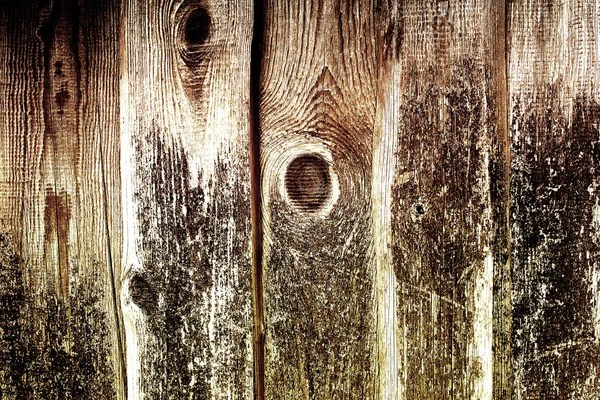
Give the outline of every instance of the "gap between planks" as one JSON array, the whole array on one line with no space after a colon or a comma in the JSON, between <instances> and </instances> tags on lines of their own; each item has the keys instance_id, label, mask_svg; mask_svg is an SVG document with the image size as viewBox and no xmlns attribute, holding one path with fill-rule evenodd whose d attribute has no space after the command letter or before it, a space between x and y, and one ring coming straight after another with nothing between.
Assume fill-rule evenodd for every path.
<instances>
[{"instance_id":1,"label":"gap between planks","mask_svg":"<svg viewBox=\"0 0 600 400\"><path fill-rule=\"evenodd\" d=\"M262 0L253 0L253 23L250 60L250 160L252 243L253 331L254 383L254 396L256 400L264 400L264 369L265 347L264 310L263 306L262 233L261 199L260 128L259 114L260 108L260 81L262 62L262 48L264 24L264 12Z\"/></svg>"}]
</instances>

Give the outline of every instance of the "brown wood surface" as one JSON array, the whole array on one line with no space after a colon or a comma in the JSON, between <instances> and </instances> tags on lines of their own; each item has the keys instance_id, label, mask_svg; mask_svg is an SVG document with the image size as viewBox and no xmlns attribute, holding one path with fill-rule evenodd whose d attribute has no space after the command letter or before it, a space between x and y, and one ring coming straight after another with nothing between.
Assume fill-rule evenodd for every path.
<instances>
[{"instance_id":1,"label":"brown wood surface","mask_svg":"<svg viewBox=\"0 0 600 400\"><path fill-rule=\"evenodd\" d=\"M247 1L210 1L130 0L123 9L121 106L122 122L122 154L125 258L124 315L126 324L129 399L249 399L253 397L252 298L249 139L250 44L252 36L252 4Z\"/></svg>"},{"instance_id":2,"label":"brown wood surface","mask_svg":"<svg viewBox=\"0 0 600 400\"><path fill-rule=\"evenodd\" d=\"M389 96L394 99L394 105L384 117L388 122L381 133L397 143L393 164L387 167L394 172L390 183L391 223L391 258L396 280L396 321L387 320L396 325L397 397L409 399L492 399L494 375L493 320L494 268L504 268L497 260L495 219L505 198L491 183L503 178L506 137L502 104L504 100L503 2L459 0L455 1L404 1L397 5L400 27L390 40L396 47L389 79Z\"/></svg>"},{"instance_id":3,"label":"brown wood surface","mask_svg":"<svg viewBox=\"0 0 600 400\"><path fill-rule=\"evenodd\" d=\"M271 1L264 3L264 32L259 105L262 187L264 310L265 320L265 399L356 399L373 398L376 388L376 329L372 248L371 196L372 142L376 100L375 6L369 1Z\"/></svg>"},{"instance_id":4,"label":"brown wood surface","mask_svg":"<svg viewBox=\"0 0 600 400\"><path fill-rule=\"evenodd\" d=\"M579 0L541 2L520 0L511 2L509 10L509 99L511 143L511 225L513 253L513 323L515 382L515 397L527 399L597 399L600 394L600 379L597 374L600 367L600 302L598 284L600 280L598 236L599 208L598 184L600 117L600 61L599 38L600 2Z\"/></svg>"},{"instance_id":5,"label":"brown wood surface","mask_svg":"<svg viewBox=\"0 0 600 400\"><path fill-rule=\"evenodd\" d=\"M112 278L120 274L121 235L119 159L118 52L119 2L69 1L50 1L0 2L0 316L0 399L107 399L124 398L124 352L120 319L119 281Z\"/></svg>"},{"instance_id":6,"label":"brown wood surface","mask_svg":"<svg viewBox=\"0 0 600 400\"><path fill-rule=\"evenodd\" d=\"M598 171L600 160L600 2L589 0L290 0L5 0L0 2L0 399L546 399L599 399L600 339L600 208Z\"/></svg>"}]
</instances>

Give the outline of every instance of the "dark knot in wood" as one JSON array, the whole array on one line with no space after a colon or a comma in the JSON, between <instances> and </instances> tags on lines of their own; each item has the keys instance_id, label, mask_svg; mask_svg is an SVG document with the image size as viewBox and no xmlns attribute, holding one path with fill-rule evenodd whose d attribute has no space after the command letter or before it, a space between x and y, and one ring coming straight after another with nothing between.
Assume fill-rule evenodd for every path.
<instances>
[{"instance_id":1,"label":"dark knot in wood","mask_svg":"<svg viewBox=\"0 0 600 400\"><path fill-rule=\"evenodd\" d=\"M285 177L285 187L290 200L292 201L293 205L305 211L315 211L323 207L332 194L332 184L329 165L324 159L317 155L310 154L297 157L289 164Z\"/></svg>"},{"instance_id":2,"label":"dark knot in wood","mask_svg":"<svg viewBox=\"0 0 600 400\"><path fill-rule=\"evenodd\" d=\"M198 7L189 13L184 29L185 41L189 51L193 51L198 47L205 43L209 36L211 23L211 18L206 9Z\"/></svg>"},{"instance_id":3,"label":"dark knot in wood","mask_svg":"<svg viewBox=\"0 0 600 400\"><path fill-rule=\"evenodd\" d=\"M141 309L148 314L150 314L155 311L158 305L158 297L156 292L144 277L136 273L131 279L129 285L129 291L131 300Z\"/></svg>"},{"instance_id":4,"label":"dark knot in wood","mask_svg":"<svg viewBox=\"0 0 600 400\"><path fill-rule=\"evenodd\" d=\"M423 205L422 204L418 204L415 206L415 210L418 215L422 215L425 214L425 209Z\"/></svg>"}]
</instances>

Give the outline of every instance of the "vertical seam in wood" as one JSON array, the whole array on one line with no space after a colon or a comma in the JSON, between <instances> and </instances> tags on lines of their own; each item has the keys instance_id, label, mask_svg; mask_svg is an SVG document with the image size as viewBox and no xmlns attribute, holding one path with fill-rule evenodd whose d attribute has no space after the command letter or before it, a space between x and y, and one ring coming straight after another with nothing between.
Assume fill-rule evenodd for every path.
<instances>
[{"instance_id":1,"label":"vertical seam in wood","mask_svg":"<svg viewBox=\"0 0 600 400\"><path fill-rule=\"evenodd\" d=\"M48 39L42 38L43 48L43 62L44 66L43 85L42 99L43 113L43 120L44 126L42 151L45 151L46 138L52 137L52 142L50 146L52 150L52 156L51 161L52 169L53 189L56 194L55 157L55 147L54 138L51 132L52 117L49 111L51 85L49 76L50 56L50 46L52 42L52 36ZM55 12L52 4L50 4L48 20L51 22ZM48 263L44 262L44 268L46 284L47 286L48 274ZM43 293L46 294L41 296L43 300L48 301L48 293ZM60 247L57 231L57 243L59 249ZM60 271L60 258L59 256L58 265ZM44 225L44 230L49 228ZM57 208L57 202L54 207Z\"/></svg>"},{"instance_id":2,"label":"vertical seam in wood","mask_svg":"<svg viewBox=\"0 0 600 400\"><path fill-rule=\"evenodd\" d=\"M253 0L253 28L251 48L250 71L250 157L252 244L253 320L254 396L255 400L264 400L264 365L265 349L264 342L265 338L264 325L263 296L262 253L261 184L260 157L260 82L262 62L262 48L264 24L264 13L262 0Z\"/></svg>"},{"instance_id":3,"label":"vertical seam in wood","mask_svg":"<svg viewBox=\"0 0 600 400\"><path fill-rule=\"evenodd\" d=\"M76 91L75 98L76 104L74 108L75 112L75 125L76 133L75 137L76 147L71 144L70 148L77 148L78 153L81 149L80 120L80 110L82 102L81 87L81 62L79 58L79 33L80 29L79 22L79 3L77 2L72 5L72 12L76 13L73 18L72 33L72 39L70 45L73 55ZM72 157L72 165L74 178L74 195L75 199L74 204L75 214L74 223L75 227L77 254L76 259L81 261L80 228L79 219L80 191L77 167L77 161L75 157ZM76 288L78 281L78 276L74 275L74 282ZM68 208L68 197L65 191L65 202Z\"/></svg>"},{"instance_id":4,"label":"vertical seam in wood","mask_svg":"<svg viewBox=\"0 0 600 400\"><path fill-rule=\"evenodd\" d=\"M497 203L493 212L494 224L494 268L500 271L494 271L493 310L493 349L494 353L493 370L493 380L499 387L493 387L493 398L502 399L509 399L513 397L510 372L512 352L511 345L512 335L510 305L511 276L510 272L511 264L510 192L511 161L510 138L510 117L509 108L510 104L508 83L509 67L509 14L510 0L503 0L497 7L494 13L503 12L500 16L494 15L494 25L495 29L492 33L492 41L499 34L504 35L500 42L503 47L499 49L502 53L498 59L505 64L496 70L503 75L493 74L491 79L495 80L494 86L504 93L494 93L497 100L495 107L497 113L496 124L498 128L493 139L498 168L497 176L492 176L493 182L497 180L499 173L502 187L492 188L492 204ZM497 50L497 46L492 55L493 60ZM501 255L507 256L505 260Z\"/></svg>"},{"instance_id":5,"label":"vertical seam in wood","mask_svg":"<svg viewBox=\"0 0 600 400\"><path fill-rule=\"evenodd\" d=\"M107 241L107 254L110 277L111 290L114 316L117 329L117 343L119 355L121 378L123 387L118 387L119 394L127 393L126 365L125 360L124 347L122 341L122 335L123 331L120 317L121 315L118 300L117 288L115 282L114 267L112 253L112 246L108 218L108 202L105 172L105 167L104 156L102 146L103 140L102 129L99 129L99 152L101 167L101 175L102 183L105 230ZM100 114L98 109L98 115Z\"/></svg>"},{"instance_id":6,"label":"vertical seam in wood","mask_svg":"<svg viewBox=\"0 0 600 400\"><path fill-rule=\"evenodd\" d=\"M502 292L504 293L505 283L508 283L509 297L508 307L512 312L512 282L511 278L512 260L512 250L511 215L510 211L511 203L511 160L510 117L509 108L510 100L508 96L509 90L509 84L508 80L509 72L509 38L508 34L509 20L509 5L511 0L504 0L504 16L503 20L504 42L504 80L503 84L505 105L502 109L504 114L500 117L504 119L504 124L505 131L503 132L505 163L505 172L507 173L505 187L505 195L506 199L505 211L506 224L507 266L503 269L502 278ZM505 317L502 321L502 331L505 335L508 330L509 347L508 352L509 358L505 361L509 364L503 366L502 387L504 387L506 382L512 382L514 374L505 377L504 372L512 370L512 314L511 312L508 329L505 327ZM508 399L513 399L513 386L512 383L509 387ZM504 349L502 353L507 353Z\"/></svg>"},{"instance_id":7,"label":"vertical seam in wood","mask_svg":"<svg viewBox=\"0 0 600 400\"><path fill-rule=\"evenodd\" d=\"M503 23L504 39L504 82L501 83L506 95L508 92L508 79L507 81L508 73L508 32L507 28L508 24L507 17L508 19L508 2L505 1L503 5L504 11L504 18L502 18ZM504 294L505 280L506 279L504 267L501 273L501 293ZM504 366L502 366L500 380L500 389L504 388L505 380ZM501 331L502 333L506 332L505 327L505 322L504 317L501 317L500 323ZM505 122L505 126L508 127L508 112L504 112L505 115L499 115L499 118L503 118ZM506 104L510 101L508 99L505 95L504 100ZM506 140L506 132L501 132L504 136L504 140ZM501 109L506 110L508 109L508 104ZM510 229L507 229L506 235L510 235ZM507 218L511 218L508 210L508 214ZM510 149L507 154L510 158ZM510 201L508 201L508 206L510 206ZM510 240L510 236L508 236L507 240ZM509 163L509 172L510 170L510 160ZM504 353L504 349L502 349L502 353ZM505 143L501 144L505 146ZM501 390L500 394L502 394Z\"/></svg>"}]
</instances>

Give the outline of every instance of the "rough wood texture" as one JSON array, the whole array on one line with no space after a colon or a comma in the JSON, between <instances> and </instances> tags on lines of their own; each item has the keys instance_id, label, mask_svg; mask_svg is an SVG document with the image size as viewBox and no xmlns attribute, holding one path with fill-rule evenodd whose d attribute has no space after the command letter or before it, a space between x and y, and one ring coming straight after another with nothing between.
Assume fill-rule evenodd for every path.
<instances>
[{"instance_id":1,"label":"rough wood texture","mask_svg":"<svg viewBox=\"0 0 600 400\"><path fill-rule=\"evenodd\" d=\"M252 297L249 124L250 42L252 35L252 4L247 1L143 1L131 0L125 5L122 38L123 57L121 86L123 199L124 204L126 281L123 296L126 325L129 399L201 399L252 398Z\"/></svg>"},{"instance_id":2,"label":"rough wood texture","mask_svg":"<svg viewBox=\"0 0 600 400\"><path fill-rule=\"evenodd\" d=\"M600 153L598 148L600 132L600 2L592 0L548 1L543 2L521 0L512 2L509 11L509 80L511 143L511 218L513 250L513 331L515 362L515 393L519 399L597 399L600 392L600 349L599 244L600 199L598 195Z\"/></svg>"},{"instance_id":3,"label":"rough wood texture","mask_svg":"<svg viewBox=\"0 0 600 400\"><path fill-rule=\"evenodd\" d=\"M374 397L377 365L375 327L374 272L371 253L372 249L371 195L372 143L376 97L374 6L368 1L305 1L269 0L264 5L264 44L262 51L260 106L261 161L262 181L264 305L266 329L265 354L265 399L364 399Z\"/></svg>"},{"instance_id":4,"label":"rough wood texture","mask_svg":"<svg viewBox=\"0 0 600 400\"><path fill-rule=\"evenodd\" d=\"M0 399L480 399L598 399L600 391L600 177L600 0L267 0L253 3L249 0L0 0Z\"/></svg>"},{"instance_id":5,"label":"rough wood texture","mask_svg":"<svg viewBox=\"0 0 600 400\"><path fill-rule=\"evenodd\" d=\"M50 1L0 2L0 320L0 399L107 399L124 398L124 364L117 294L119 283L112 278L119 273L120 238L119 176L118 47L119 3L115 1Z\"/></svg>"},{"instance_id":6,"label":"rough wood texture","mask_svg":"<svg viewBox=\"0 0 600 400\"><path fill-rule=\"evenodd\" d=\"M492 351L494 266L505 268L497 259L507 254L497 255L494 216L500 213L490 201L494 195L501 203L506 196L492 187L492 181L507 178L498 165L505 165L501 146L506 144L506 130L502 131L503 69L502 22L504 4L494 1L414 1L401 1L396 11L399 27L386 38L396 60L390 69L389 96L394 99L394 105L384 117L388 122L381 134L397 142L391 182L391 254L396 281L397 327L396 343L397 387L390 390L401 398L472 399L492 399L494 364Z\"/></svg>"}]
</instances>

